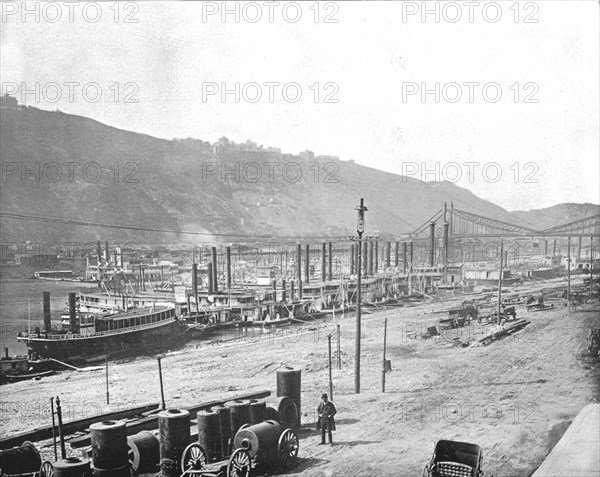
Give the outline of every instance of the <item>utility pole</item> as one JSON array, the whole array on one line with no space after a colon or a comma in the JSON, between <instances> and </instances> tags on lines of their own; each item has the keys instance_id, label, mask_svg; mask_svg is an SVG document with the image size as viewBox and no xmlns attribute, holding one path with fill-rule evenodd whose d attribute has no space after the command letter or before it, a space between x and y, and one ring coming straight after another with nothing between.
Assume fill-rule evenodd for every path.
<instances>
[{"instance_id":1,"label":"utility pole","mask_svg":"<svg viewBox=\"0 0 600 477\"><path fill-rule=\"evenodd\" d=\"M329 395L331 400L333 401L333 394L332 373L332 365L331 344L331 334L329 334L328 337L328 343L329 365Z\"/></svg>"},{"instance_id":2,"label":"utility pole","mask_svg":"<svg viewBox=\"0 0 600 477\"><path fill-rule=\"evenodd\" d=\"M593 234L591 234L590 237L590 299L592 299L593 289Z\"/></svg>"},{"instance_id":3,"label":"utility pole","mask_svg":"<svg viewBox=\"0 0 600 477\"><path fill-rule=\"evenodd\" d=\"M569 235L568 239L567 260L567 273L568 279L567 296L567 300L568 312L570 315L571 309L571 302L570 298L571 286L571 278L570 265L571 259L570 255L571 251L571 238Z\"/></svg>"},{"instance_id":4,"label":"utility pole","mask_svg":"<svg viewBox=\"0 0 600 477\"><path fill-rule=\"evenodd\" d=\"M162 375L161 356L156 359L158 360L159 378L160 383L161 401L162 410L165 410L166 408L164 396L164 392Z\"/></svg>"},{"instance_id":5,"label":"utility pole","mask_svg":"<svg viewBox=\"0 0 600 477\"><path fill-rule=\"evenodd\" d=\"M386 352L387 330L387 321L388 323L387 317L384 321L384 329L383 350L382 375L382 392L385 393L385 385L386 365Z\"/></svg>"},{"instance_id":6,"label":"utility pole","mask_svg":"<svg viewBox=\"0 0 600 477\"><path fill-rule=\"evenodd\" d=\"M340 333L340 324L337 324L337 366L338 370L341 370L341 352Z\"/></svg>"},{"instance_id":7,"label":"utility pole","mask_svg":"<svg viewBox=\"0 0 600 477\"><path fill-rule=\"evenodd\" d=\"M60 402L60 399L57 395L56 400L56 409L58 425L59 438L60 442L61 452L61 458L64 459L66 458L66 453L64 436L63 429L62 414L62 410Z\"/></svg>"},{"instance_id":8,"label":"utility pole","mask_svg":"<svg viewBox=\"0 0 600 477\"><path fill-rule=\"evenodd\" d=\"M500 268L498 286L498 299L497 312L498 314L497 323L500 324L501 318L501 298L502 292L501 287L502 289L503 267L503 257L504 253L503 248L503 239L501 239L500 250Z\"/></svg>"},{"instance_id":9,"label":"utility pole","mask_svg":"<svg viewBox=\"0 0 600 477\"><path fill-rule=\"evenodd\" d=\"M109 385L108 366L108 357L106 357L105 360L105 365L106 385L106 398L107 406L109 403Z\"/></svg>"},{"instance_id":10,"label":"utility pole","mask_svg":"<svg viewBox=\"0 0 600 477\"><path fill-rule=\"evenodd\" d=\"M364 213L368 210L364 205L364 199L361 197L359 206L354 209L358 211L357 225L358 241L358 255L357 266L359 272L357 276L357 300L356 323L355 354L355 393L360 393L360 364L361 342L361 290L362 282L361 278L362 246L362 236L364 232Z\"/></svg>"}]
</instances>

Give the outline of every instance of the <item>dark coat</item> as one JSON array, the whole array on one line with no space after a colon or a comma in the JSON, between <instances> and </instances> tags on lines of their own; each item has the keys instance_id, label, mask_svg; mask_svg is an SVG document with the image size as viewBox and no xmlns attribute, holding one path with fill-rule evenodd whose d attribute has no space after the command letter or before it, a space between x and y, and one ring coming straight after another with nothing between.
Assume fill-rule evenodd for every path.
<instances>
[{"instance_id":1,"label":"dark coat","mask_svg":"<svg viewBox=\"0 0 600 477\"><path fill-rule=\"evenodd\" d=\"M336 427L334 417L337 411L334 405L331 401L326 402L328 403L320 402L318 408L318 413L319 417L317 423L317 429L321 429L322 423L326 421L330 423L331 430L336 430Z\"/></svg>"}]
</instances>

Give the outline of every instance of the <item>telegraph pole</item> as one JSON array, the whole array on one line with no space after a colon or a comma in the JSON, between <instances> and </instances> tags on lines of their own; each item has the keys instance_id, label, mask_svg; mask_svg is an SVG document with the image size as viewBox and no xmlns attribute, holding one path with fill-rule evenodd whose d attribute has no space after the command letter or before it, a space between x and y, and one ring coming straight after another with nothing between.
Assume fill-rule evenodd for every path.
<instances>
[{"instance_id":1,"label":"telegraph pole","mask_svg":"<svg viewBox=\"0 0 600 477\"><path fill-rule=\"evenodd\" d=\"M568 313L572 312L571 311L570 295L571 291L571 276L570 267L571 259L570 255L571 251L571 238L569 235L568 239L567 262L567 272L568 280L567 295L567 299Z\"/></svg>"},{"instance_id":2,"label":"telegraph pole","mask_svg":"<svg viewBox=\"0 0 600 477\"><path fill-rule=\"evenodd\" d=\"M356 323L355 354L355 393L360 393L360 364L361 342L361 300L362 272L361 268L362 256L362 236L364 232L364 212L368 210L364 205L364 199L361 197L359 206L354 209L358 211L357 225L358 241L359 250L358 251L357 270L358 268L357 281L357 300Z\"/></svg>"},{"instance_id":3,"label":"telegraph pole","mask_svg":"<svg viewBox=\"0 0 600 477\"><path fill-rule=\"evenodd\" d=\"M502 288L503 268L503 254L504 256L503 247L503 239L501 239L500 250L500 266L498 286L498 298L497 311L498 315L497 322L499 325L501 321L501 297L502 293L501 286Z\"/></svg>"},{"instance_id":4,"label":"telegraph pole","mask_svg":"<svg viewBox=\"0 0 600 477\"><path fill-rule=\"evenodd\" d=\"M383 348L382 379L382 392L385 393L385 384L386 364L386 352L387 330L387 321L388 323L387 317L384 321L384 329Z\"/></svg>"},{"instance_id":5,"label":"telegraph pole","mask_svg":"<svg viewBox=\"0 0 600 477\"><path fill-rule=\"evenodd\" d=\"M331 343L331 334L329 334L328 337L328 353L329 359L328 363L329 379L329 395L331 400L333 401L333 393L332 372L332 364Z\"/></svg>"}]
</instances>

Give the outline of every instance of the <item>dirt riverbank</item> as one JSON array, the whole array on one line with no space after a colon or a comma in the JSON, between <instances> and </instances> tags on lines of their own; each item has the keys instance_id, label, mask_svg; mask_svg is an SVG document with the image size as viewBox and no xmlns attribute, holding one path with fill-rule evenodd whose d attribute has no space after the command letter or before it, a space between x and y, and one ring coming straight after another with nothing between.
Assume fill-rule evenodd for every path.
<instances>
[{"instance_id":1,"label":"dirt riverbank","mask_svg":"<svg viewBox=\"0 0 600 477\"><path fill-rule=\"evenodd\" d=\"M532 322L525 330L484 347L462 347L459 342L482 336L480 326L461 329L462 333L424 340L420 332L443 316L429 313L457 304L436 302L363 315L361 393L354 394L354 319L337 319L341 332L342 370L336 369L336 343L334 338L333 400L338 408L335 446L321 446L313 424L320 394L328 388L327 353L327 333L336 329L330 323L287 329L285 334L219 344L212 343L167 354L162 363L167 406L176 407L250 390L267 389L275 393L275 370L285 366L302 370L302 419L307 428L301 432L299 463L288 473L300 476L377 476L419 475L431 457L435 442L442 438L476 443L483 448L483 469L488 476L528 476L535 470L582 407L600 400L600 360L587 351L586 334L591 326L600 326L598 300L571 314L557 302L555 309L528 314L523 307L517 307L518 318L526 318ZM109 366L111 406L106 405L104 371L65 372L39 380L2 386L2 416L0 429L3 436L51 423L48 399L59 394L69 420L160 400L156 359L138 358ZM388 355L393 369L386 377L386 394L381 393L383 321L388 318Z\"/></svg>"}]
</instances>

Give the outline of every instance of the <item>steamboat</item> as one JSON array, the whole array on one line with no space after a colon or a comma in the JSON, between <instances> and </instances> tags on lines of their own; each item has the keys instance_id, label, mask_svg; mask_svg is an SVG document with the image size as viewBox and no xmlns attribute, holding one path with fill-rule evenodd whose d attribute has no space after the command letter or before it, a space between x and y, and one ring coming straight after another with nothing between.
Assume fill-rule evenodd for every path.
<instances>
[{"instance_id":1,"label":"steamboat","mask_svg":"<svg viewBox=\"0 0 600 477\"><path fill-rule=\"evenodd\" d=\"M30 357L35 359L48 358L63 361L88 361L105 356L113 357L154 352L183 345L185 327L177 317L173 306L153 306L113 313L99 314L82 313L73 317L67 325L63 325L60 331L50 330L42 331L38 330L34 333L19 333L17 339L25 343L28 348Z\"/></svg>"}]
</instances>

